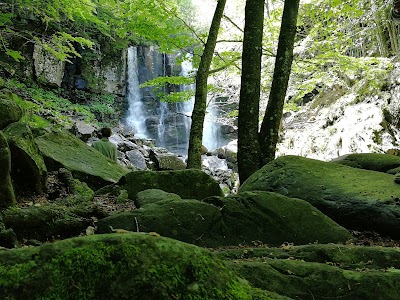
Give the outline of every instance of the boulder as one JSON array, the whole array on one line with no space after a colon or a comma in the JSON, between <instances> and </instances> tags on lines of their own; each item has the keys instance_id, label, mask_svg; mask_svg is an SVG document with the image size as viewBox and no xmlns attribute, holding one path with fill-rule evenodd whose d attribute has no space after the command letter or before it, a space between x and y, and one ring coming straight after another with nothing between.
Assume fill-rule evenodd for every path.
<instances>
[{"instance_id":1,"label":"boulder","mask_svg":"<svg viewBox=\"0 0 400 300\"><path fill-rule=\"evenodd\" d=\"M127 151L125 154L131 164L135 167L140 170L144 170L147 169L146 159L145 158L143 154L138 150L129 150L131 151Z\"/></svg>"},{"instance_id":2,"label":"boulder","mask_svg":"<svg viewBox=\"0 0 400 300\"><path fill-rule=\"evenodd\" d=\"M334 163L294 156L282 156L266 165L247 179L240 188L238 192L249 191L273 191L290 197L303 199L309 202L341 225L351 229L374 231L396 238L400 238L400 208L398 204L400 200L400 188L393 180L394 176L379 172L354 168Z\"/></svg>"},{"instance_id":3,"label":"boulder","mask_svg":"<svg viewBox=\"0 0 400 300\"><path fill-rule=\"evenodd\" d=\"M249 244L253 241L260 241L266 244L275 245L280 245L285 242L300 244L304 244L316 242L323 243L336 243L345 242L352 237L347 230L337 224L304 200L289 198L275 193L265 192L243 192L236 195L223 198L219 197L211 197L203 200L220 208L224 225L224 232L220 234L225 237L227 245L235 245L240 243Z\"/></svg>"},{"instance_id":4,"label":"boulder","mask_svg":"<svg viewBox=\"0 0 400 300\"><path fill-rule=\"evenodd\" d=\"M15 200L14 190L11 179L11 156L9 147L5 136L1 130L0 132L0 208L5 208L16 204L16 198Z\"/></svg>"},{"instance_id":5,"label":"boulder","mask_svg":"<svg viewBox=\"0 0 400 300\"><path fill-rule=\"evenodd\" d=\"M117 182L122 176L128 172L127 169L108 159L99 152L85 144L84 142L66 131L60 131L46 134L35 139L36 142L45 159L45 163L49 170L57 170L61 167L64 167L71 171L74 177L88 184L90 188L97 189L108 184Z\"/></svg>"},{"instance_id":6,"label":"boulder","mask_svg":"<svg viewBox=\"0 0 400 300\"><path fill-rule=\"evenodd\" d=\"M7 99L4 95L1 95L0 104L0 130L3 129L13 122L17 122L22 117L23 113L22 109L20 107L16 102L11 99Z\"/></svg>"},{"instance_id":7,"label":"boulder","mask_svg":"<svg viewBox=\"0 0 400 300\"><path fill-rule=\"evenodd\" d=\"M45 186L47 173L47 169L42 156L34 140L30 127L26 124L20 122L16 122L11 124L5 129L3 131L6 137L11 150L12 170L11 174L16 193L22 195L28 193L43 193L46 187Z\"/></svg>"},{"instance_id":8,"label":"boulder","mask_svg":"<svg viewBox=\"0 0 400 300\"><path fill-rule=\"evenodd\" d=\"M395 155L374 153L355 153L341 156L331 161L332 162L352 167L357 168L381 172L385 172L393 174L397 172L392 170L400 168L400 157Z\"/></svg>"},{"instance_id":9,"label":"boulder","mask_svg":"<svg viewBox=\"0 0 400 300\"><path fill-rule=\"evenodd\" d=\"M186 168L186 164L179 157L172 153L162 153L151 150L150 153L149 157L155 164L156 170L181 170Z\"/></svg>"},{"instance_id":10,"label":"boulder","mask_svg":"<svg viewBox=\"0 0 400 300\"><path fill-rule=\"evenodd\" d=\"M137 193L135 201L135 206L139 208L144 206L150 204L165 200L181 200L181 196L172 193L168 193L164 191L156 189L148 189Z\"/></svg>"},{"instance_id":11,"label":"boulder","mask_svg":"<svg viewBox=\"0 0 400 300\"><path fill-rule=\"evenodd\" d=\"M167 192L174 193L185 199L198 199L200 200L210 196L222 196L223 194L217 182L210 176L199 170L193 169L188 170L161 171L132 171L121 178L119 185L128 192L130 199L134 199L137 193L149 189L159 189Z\"/></svg>"},{"instance_id":12,"label":"boulder","mask_svg":"<svg viewBox=\"0 0 400 300\"><path fill-rule=\"evenodd\" d=\"M298 244L305 244L315 242L327 243L332 242L344 242L351 238L351 234L306 202L301 200L288 198L277 194L264 192L248 192L236 196L223 198L219 197L211 197L201 202L194 200L174 200L170 195L166 194L164 199L155 203L145 205L140 209L113 215L98 221L98 233L104 233L111 232L114 227L131 231L149 232L153 231L165 236L174 238L178 240L206 247L235 246L240 244L251 245L254 241L274 245L279 245L285 242L292 242Z\"/></svg>"},{"instance_id":13,"label":"boulder","mask_svg":"<svg viewBox=\"0 0 400 300\"><path fill-rule=\"evenodd\" d=\"M9 299L105 299L109 300L118 299L147 300L166 299L223 299L240 300L263 299L289 299L275 294L253 288L245 281L241 279L220 260L214 257L208 250L177 241L148 234L111 234L109 235L95 235L70 239L36 247L30 247L0 252L0 273L2 277L0 287L3 297Z\"/></svg>"},{"instance_id":14,"label":"boulder","mask_svg":"<svg viewBox=\"0 0 400 300\"><path fill-rule=\"evenodd\" d=\"M286 246L279 249L268 248L260 249L243 249L223 251L217 256L234 259L230 264L238 273L249 281L253 286L264 289L268 289L295 299L314 299L377 300L397 300L400 292L400 276L398 260L400 253L399 249L387 249L380 247L361 247L337 245L306 245L308 246L294 247Z\"/></svg>"},{"instance_id":15,"label":"boulder","mask_svg":"<svg viewBox=\"0 0 400 300\"><path fill-rule=\"evenodd\" d=\"M78 120L76 121L75 121L73 126L71 130L72 130L73 134L80 138L82 141L86 142L93 136L95 131L96 131L96 128L91 125L79 120Z\"/></svg>"}]
</instances>

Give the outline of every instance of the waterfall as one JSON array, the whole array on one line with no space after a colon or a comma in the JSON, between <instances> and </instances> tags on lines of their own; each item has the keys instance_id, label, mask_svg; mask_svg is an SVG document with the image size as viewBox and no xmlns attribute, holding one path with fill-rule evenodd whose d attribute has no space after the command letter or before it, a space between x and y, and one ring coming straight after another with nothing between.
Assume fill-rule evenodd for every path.
<instances>
[{"instance_id":1,"label":"waterfall","mask_svg":"<svg viewBox=\"0 0 400 300\"><path fill-rule=\"evenodd\" d=\"M158 53L155 48L147 48L146 47L129 47L128 52L128 89L127 96L129 107L126 121L127 125L131 127L136 137L154 139L156 146L163 147L176 154L187 155L188 145L190 134L191 120L191 116L194 104L194 97L189 101L174 103L167 103L160 101L155 90L151 87L139 88L140 84L160 76L171 76L175 75L188 76L193 70L190 60L186 60L178 67L175 63L174 56L170 57L165 54ZM203 143L210 151L225 144L221 138L220 127L216 122L218 114L218 107L213 101L207 109L207 114L205 118ZM187 86L164 86L164 92L194 90L194 84Z\"/></svg>"},{"instance_id":2,"label":"waterfall","mask_svg":"<svg viewBox=\"0 0 400 300\"><path fill-rule=\"evenodd\" d=\"M141 92L139 86L138 62L137 51L137 47L128 47L128 54L127 58L128 62L128 72L127 76L128 90L127 97L129 106L127 118L126 120L128 125L133 129L134 135L140 138L148 138L148 133L146 127L145 120L146 122L146 116L141 99Z\"/></svg>"}]
</instances>

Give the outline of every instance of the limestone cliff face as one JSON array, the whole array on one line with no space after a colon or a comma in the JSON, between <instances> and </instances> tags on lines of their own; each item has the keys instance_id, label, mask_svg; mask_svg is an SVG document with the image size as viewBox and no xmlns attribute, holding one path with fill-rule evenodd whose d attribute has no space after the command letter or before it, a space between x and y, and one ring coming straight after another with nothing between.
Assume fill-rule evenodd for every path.
<instances>
[{"instance_id":1,"label":"limestone cliff face","mask_svg":"<svg viewBox=\"0 0 400 300\"><path fill-rule=\"evenodd\" d=\"M34 70L36 78L39 82L50 86L61 87L62 79L64 74L65 66L65 62L61 61L56 58L50 53L45 51L41 45L35 43L33 53Z\"/></svg>"}]
</instances>

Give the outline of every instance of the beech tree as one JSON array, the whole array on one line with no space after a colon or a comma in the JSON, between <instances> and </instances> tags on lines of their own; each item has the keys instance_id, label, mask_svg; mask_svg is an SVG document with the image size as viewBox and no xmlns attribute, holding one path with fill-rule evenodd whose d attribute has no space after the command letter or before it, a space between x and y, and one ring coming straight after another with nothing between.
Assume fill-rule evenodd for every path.
<instances>
[{"instance_id":1,"label":"beech tree","mask_svg":"<svg viewBox=\"0 0 400 300\"><path fill-rule=\"evenodd\" d=\"M294 42L299 4L300 0L285 0L273 78L268 104L259 134L258 131L258 112L260 93L260 82L263 16L256 14L257 9L264 10L259 7L264 5L264 1L256 0L246 0L245 32L243 46L242 82L239 109L238 124L238 164L240 181L243 182L264 164L274 159L283 110L284 103L293 57Z\"/></svg>"},{"instance_id":2,"label":"beech tree","mask_svg":"<svg viewBox=\"0 0 400 300\"><path fill-rule=\"evenodd\" d=\"M194 108L192 114L192 123L190 133L188 155L187 168L192 168L201 169L201 152L203 133L203 129L206 110L207 98L207 81L217 39L221 21L226 3L226 0L218 0L209 32L207 40L196 75L195 84L196 84Z\"/></svg>"},{"instance_id":3,"label":"beech tree","mask_svg":"<svg viewBox=\"0 0 400 300\"><path fill-rule=\"evenodd\" d=\"M247 0L245 8L245 23L243 43L241 84L238 119L238 164L240 181L243 182L253 173L259 169L259 160L260 150L258 137L259 121L260 82L261 78L261 68L262 46L264 15L264 0Z\"/></svg>"}]
</instances>

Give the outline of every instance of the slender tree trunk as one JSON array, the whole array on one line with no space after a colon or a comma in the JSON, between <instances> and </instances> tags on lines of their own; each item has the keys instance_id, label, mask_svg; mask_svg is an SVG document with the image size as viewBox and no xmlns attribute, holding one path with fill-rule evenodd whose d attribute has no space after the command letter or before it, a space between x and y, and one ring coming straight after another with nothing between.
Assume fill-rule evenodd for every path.
<instances>
[{"instance_id":1,"label":"slender tree trunk","mask_svg":"<svg viewBox=\"0 0 400 300\"><path fill-rule=\"evenodd\" d=\"M238 121L238 169L240 182L242 183L253 173L259 169L259 154L260 156L258 139L259 119L259 109L260 91L261 69L262 45L264 14L264 0L247 0L245 10L245 23L243 43L241 84L239 108Z\"/></svg>"},{"instance_id":2,"label":"slender tree trunk","mask_svg":"<svg viewBox=\"0 0 400 300\"><path fill-rule=\"evenodd\" d=\"M218 33L226 2L226 0L218 0L217 6L213 18L208 37L196 76L196 81L195 102L192 117L192 122L189 143L187 168L192 168L201 169L201 151L203 132L204 120L206 111L207 91L207 79L217 40Z\"/></svg>"},{"instance_id":3,"label":"slender tree trunk","mask_svg":"<svg viewBox=\"0 0 400 300\"><path fill-rule=\"evenodd\" d=\"M260 135L261 159L261 164L263 165L271 161L275 158L276 146L278 141L279 131L281 124L284 103L293 59L293 55L294 41L296 33L296 26L300 0L285 0L278 46L273 79L268 103L263 121L261 126Z\"/></svg>"}]
</instances>

